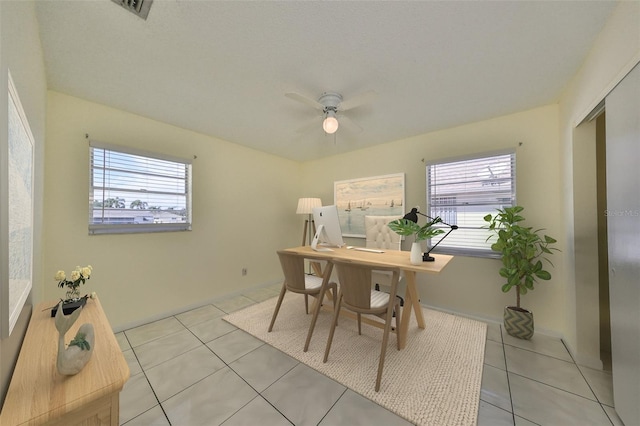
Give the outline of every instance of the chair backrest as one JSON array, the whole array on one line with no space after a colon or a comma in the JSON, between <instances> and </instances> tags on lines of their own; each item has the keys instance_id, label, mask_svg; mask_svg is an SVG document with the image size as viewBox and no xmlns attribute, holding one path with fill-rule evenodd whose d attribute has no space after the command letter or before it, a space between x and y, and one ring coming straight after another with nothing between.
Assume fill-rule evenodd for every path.
<instances>
[{"instance_id":1,"label":"chair backrest","mask_svg":"<svg viewBox=\"0 0 640 426\"><path fill-rule=\"evenodd\" d=\"M305 290L305 272L304 257L298 254L285 251L277 251L283 272L284 273L286 286L294 291L297 290Z\"/></svg>"},{"instance_id":2,"label":"chair backrest","mask_svg":"<svg viewBox=\"0 0 640 426\"><path fill-rule=\"evenodd\" d=\"M388 227L388 223L394 220L403 218L400 216L365 216L366 248L401 250L401 236L394 232Z\"/></svg>"},{"instance_id":3,"label":"chair backrest","mask_svg":"<svg viewBox=\"0 0 640 426\"><path fill-rule=\"evenodd\" d=\"M371 279L372 271L383 271L392 273L391 297L395 298L400 272L399 268L375 266L339 260L333 260L332 262L336 268L340 284L343 297L343 303L349 307L364 311L371 309Z\"/></svg>"}]
</instances>

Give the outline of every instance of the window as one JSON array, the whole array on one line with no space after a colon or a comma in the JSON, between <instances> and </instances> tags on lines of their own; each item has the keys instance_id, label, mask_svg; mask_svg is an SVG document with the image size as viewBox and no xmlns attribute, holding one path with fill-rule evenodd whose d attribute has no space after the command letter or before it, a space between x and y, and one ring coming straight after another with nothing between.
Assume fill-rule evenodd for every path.
<instances>
[{"instance_id":1,"label":"window","mask_svg":"<svg viewBox=\"0 0 640 426\"><path fill-rule=\"evenodd\" d=\"M494 214L497 209L515 205L516 195L515 166L515 152L500 154L496 154L453 161L447 161L427 164L426 169L428 214L433 217L440 216L445 223L458 226L458 229L453 231L439 244L443 234L430 240L431 247L438 243L436 251L454 254L489 257L498 257L491 249L491 241L487 242L490 232L483 228L486 224L483 218L486 214ZM442 228L448 231L448 226Z\"/></svg>"},{"instance_id":2,"label":"window","mask_svg":"<svg viewBox=\"0 0 640 426\"><path fill-rule=\"evenodd\" d=\"M89 234L183 231L191 230L191 161L153 154L136 152L131 149L90 141Z\"/></svg>"}]
</instances>

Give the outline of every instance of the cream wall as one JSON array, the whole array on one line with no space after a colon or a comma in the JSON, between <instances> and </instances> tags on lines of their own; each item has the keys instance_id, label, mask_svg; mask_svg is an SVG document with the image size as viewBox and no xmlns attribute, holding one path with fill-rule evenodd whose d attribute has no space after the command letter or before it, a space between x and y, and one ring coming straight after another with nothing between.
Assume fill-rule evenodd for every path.
<instances>
[{"instance_id":1,"label":"cream wall","mask_svg":"<svg viewBox=\"0 0 640 426\"><path fill-rule=\"evenodd\" d=\"M597 275L576 274L576 269L598 258L590 246L595 242L592 238L585 238L589 225L594 236L598 230L593 213L590 226L582 217L576 224L574 218L584 213L579 208L590 203L595 206L595 200L587 201L585 192L577 195L578 204L574 204L573 176L590 176L596 168L594 156L587 153L585 147L575 145L583 143L592 144L595 139L595 130L587 127L577 128L580 123L605 97L640 60L640 2L620 2L597 38L581 69L567 86L559 104L562 182L564 195L562 209L566 232L563 236L567 251L563 259L567 273L564 315L566 319L565 341L579 363L596 367L600 364L598 329L595 318L599 317L597 297ZM583 158L574 158L574 152L579 153Z\"/></svg>"},{"instance_id":2,"label":"cream wall","mask_svg":"<svg viewBox=\"0 0 640 426\"><path fill-rule=\"evenodd\" d=\"M304 164L304 187L320 196L325 204L333 203L333 181L337 180L404 172L407 209L418 204L425 210L426 189L425 161L480 154L500 150L511 149L516 150L517 202L525 207L526 218L531 226L547 228L547 234L558 237L565 232L562 221L557 219L561 212L562 188L559 183L562 173L559 162L558 109L554 104L528 111L431 133ZM500 289L503 280L498 276L499 260L456 256L452 263L439 276L418 276L422 303L483 318L500 320L504 306L515 303L515 293L503 294ZM564 270L561 261L554 261L553 277L551 281L538 284L536 290L524 297L523 304L534 311L537 329L561 334L565 325L562 309L564 302ZM408 250L407 241L403 250Z\"/></svg>"},{"instance_id":3,"label":"cream wall","mask_svg":"<svg viewBox=\"0 0 640 426\"><path fill-rule=\"evenodd\" d=\"M34 295L39 299L55 299L63 295L50 277L58 268L68 270L79 264L91 263L95 268L94 278L84 287L98 292L116 329L202 303L225 294L279 280L281 273L274 253L277 248L299 244L303 218L295 215L295 203L299 196L321 196L325 205L333 202L333 182L337 180L401 172L406 174L407 206L425 205L425 176L423 159L439 159L509 148L517 149L518 202L524 205L531 225L546 227L550 235L560 238L562 252L554 257L553 280L539 285L523 302L536 313L536 328L564 335L575 352L581 352L577 337L573 239L573 126L606 94L640 56L638 22L640 3L623 1L613 13L583 67L558 104L402 140L369 149L302 164L291 162L158 122L54 92L48 92L45 210L44 268ZM89 236L86 229L87 211L76 206L86 205L88 189L88 150L85 133L95 139L185 157L197 156L194 165L194 228L192 232L148 235ZM512 303L515 295L500 293L499 261L459 256L441 276L419 278L423 303L487 318L499 319L504 305ZM247 278L240 275L242 266L250 269ZM33 92L45 91L37 80ZM3 24L8 6L2 2ZM241 211L255 208L256 213Z\"/></svg>"},{"instance_id":4,"label":"cream wall","mask_svg":"<svg viewBox=\"0 0 640 426\"><path fill-rule=\"evenodd\" d=\"M52 277L58 269L69 271L77 265L91 264L94 268L93 278L80 290L97 292L113 327L119 329L205 303L226 294L280 280L281 273L276 254L278 248L300 244L301 218L294 213L301 186L299 182L300 167L297 163L145 118L59 93L49 91L47 108L47 153L46 157L44 267L43 293L46 301L64 296ZM86 132L92 139L185 158L197 157L193 162L193 230L189 232L88 236L87 223L88 219L89 151ZM247 277L240 274L243 267L248 269Z\"/></svg>"}]
</instances>

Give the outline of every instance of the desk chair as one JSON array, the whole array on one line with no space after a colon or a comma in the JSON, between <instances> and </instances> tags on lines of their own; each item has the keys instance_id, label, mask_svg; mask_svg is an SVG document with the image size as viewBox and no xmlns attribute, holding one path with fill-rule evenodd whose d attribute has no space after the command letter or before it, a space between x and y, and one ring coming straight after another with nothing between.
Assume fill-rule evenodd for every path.
<instances>
[{"instance_id":1,"label":"desk chair","mask_svg":"<svg viewBox=\"0 0 640 426\"><path fill-rule=\"evenodd\" d=\"M311 322L304 348L305 353L308 349L321 305L327 289L332 289L334 307L335 307L337 298L337 286L335 282L329 282L333 266L332 262L328 262L322 274L322 277L305 274L304 256L298 254L285 251L277 251L285 278L281 290L272 318L268 331L271 332L282 303L286 290L305 295L305 312L309 314L307 298L310 295L316 298Z\"/></svg>"},{"instance_id":2,"label":"desk chair","mask_svg":"<svg viewBox=\"0 0 640 426\"><path fill-rule=\"evenodd\" d=\"M391 324L395 310L396 331L400 329L400 307L396 293L400 272L399 268L375 266L340 260L331 261L337 270L340 288L325 352L323 362L327 362L337 322L342 307L357 313L358 333L361 334L361 314L378 316L384 320L384 329L375 388L375 392L379 391ZM392 278L389 294L371 289L371 276L373 270L391 273ZM397 347L400 351L400 340L396 334Z\"/></svg>"},{"instance_id":3,"label":"desk chair","mask_svg":"<svg viewBox=\"0 0 640 426\"><path fill-rule=\"evenodd\" d=\"M365 224L366 246L368 248L387 250L401 250L401 236L393 231L388 227L388 223L394 220L403 218L402 216L365 216ZM376 290L380 290L380 286L389 287L391 283L391 273L386 273L376 271L372 273L372 281ZM404 301L401 297L401 306ZM402 283L402 275L399 282Z\"/></svg>"}]
</instances>

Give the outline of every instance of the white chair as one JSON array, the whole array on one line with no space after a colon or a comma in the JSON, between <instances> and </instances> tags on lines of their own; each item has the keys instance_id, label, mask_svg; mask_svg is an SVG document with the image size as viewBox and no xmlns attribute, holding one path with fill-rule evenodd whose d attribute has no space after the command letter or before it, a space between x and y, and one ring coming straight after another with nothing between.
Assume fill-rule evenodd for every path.
<instances>
[{"instance_id":1,"label":"white chair","mask_svg":"<svg viewBox=\"0 0 640 426\"><path fill-rule=\"evenodd\" d=\"M368 248L387 250L401 250L401 236L393 231L388 227L388 223L394 220L401 219L403 216L365 216L365 224L366 246ZM390 287L391 283L391 273L379 271L372 271L372 280L376 290L380 290L380 286ZM402 276L399 281L402 282Z\"/></svg>"}]
</instances>

